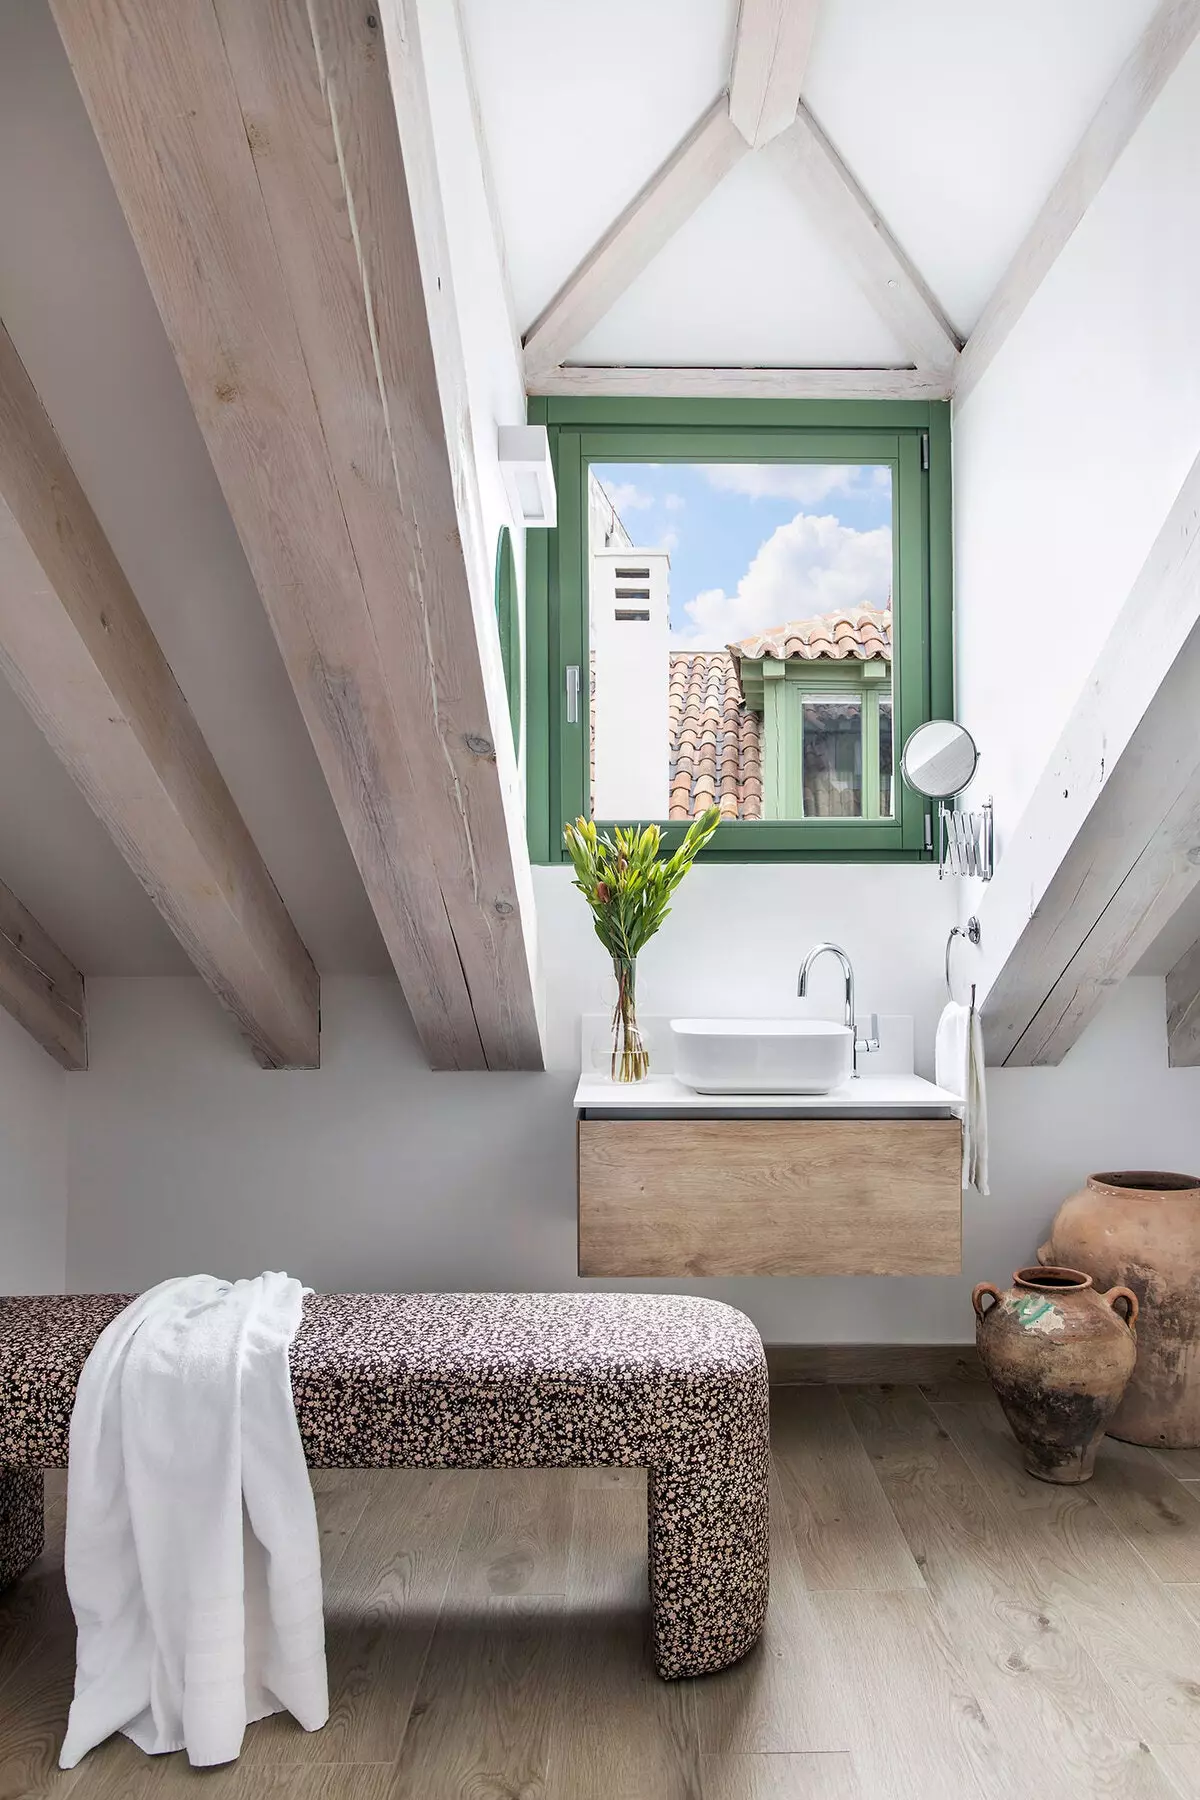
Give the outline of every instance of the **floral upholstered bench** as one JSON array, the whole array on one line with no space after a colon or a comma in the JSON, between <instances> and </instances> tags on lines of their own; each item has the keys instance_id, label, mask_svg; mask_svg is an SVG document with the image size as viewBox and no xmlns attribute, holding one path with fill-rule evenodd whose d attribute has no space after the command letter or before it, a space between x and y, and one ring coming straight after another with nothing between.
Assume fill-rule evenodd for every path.
<instances>
[{"instance_id":1,"label":"floral upholstered bench","mask_svg":"<svg viewBox=\"0 0 1200 1800\"><path fill-rule=\"evenodd\" d=\"M431 1294L310 1295L291 1352L292 1389L308 1463L321 1468L428 1467L461 1468L635 1466L649 1471L649 1571L655 1664L668 1680L717 1671L742 1657L761 1632L768 1590L768 1436L766 1367L760 1338L744 1315L718 1302L682 1296L585 1293L568 1295ZM82 1366L97 1337L131 1295L0 1297L0 1586L16 1578L40 1552L42 1537L42 1469L66 1465L71 1407Z\"/></svg>"}]
</instances>

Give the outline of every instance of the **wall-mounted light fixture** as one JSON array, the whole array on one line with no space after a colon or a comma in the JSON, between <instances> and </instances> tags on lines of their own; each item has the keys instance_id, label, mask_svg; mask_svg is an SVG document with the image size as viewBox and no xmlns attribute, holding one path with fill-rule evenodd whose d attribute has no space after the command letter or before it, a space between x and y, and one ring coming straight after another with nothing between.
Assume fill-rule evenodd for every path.
<instances>
[{"instance_id":1,"label":"wall-mounted light fixture","mask_svg":"<svg viewBox=\"0 0 1200 1800\"><path fill-rule=\"evenodd\" d=\"M516 520L530 528L552 528L556 525L557 499L547 429L540 425L499 426L498 437L498 457L504 482Z\"/></svg>"}]
</instances>

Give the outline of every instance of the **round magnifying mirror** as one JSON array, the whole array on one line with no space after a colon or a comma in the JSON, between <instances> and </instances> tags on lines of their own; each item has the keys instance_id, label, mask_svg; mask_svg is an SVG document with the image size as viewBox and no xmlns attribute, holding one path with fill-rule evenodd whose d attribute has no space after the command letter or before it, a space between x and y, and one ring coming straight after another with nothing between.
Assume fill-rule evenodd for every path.
<instances>
[{"instance_id":1,"label":"round magnifying mirror","mask_svg":"<svg viewBox=\"0 0 1200 1800\"><path fill-rule=\"evenodd\" d=\"M978 752L974 740L967 729L954 721L934 720L917 727L906 740L901 759L901 770L906 783L918 793L929 798L950 799L967 787L974 775L978 761Z\"/></svg>"}]
</instances>

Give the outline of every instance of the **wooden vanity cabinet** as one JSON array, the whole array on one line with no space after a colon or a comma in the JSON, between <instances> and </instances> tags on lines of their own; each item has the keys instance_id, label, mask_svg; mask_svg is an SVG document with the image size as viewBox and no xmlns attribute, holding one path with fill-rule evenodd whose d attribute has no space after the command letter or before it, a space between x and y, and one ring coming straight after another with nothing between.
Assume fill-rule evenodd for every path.
<instances>
[{"instance_id":1,"label":"wooden vanity cabinet","mask_svg":"<svg viewBox=\"0 0 1200 1800\"><path fill-rule=\"evenodd\" d=\"M747 1275L885 1275L958 1274L961 1269L961 1122L955 1118L914 1119L583 1118L578 1121L579 1274L587 1277L717 1277Z\"/></svg>"}]
</instances>

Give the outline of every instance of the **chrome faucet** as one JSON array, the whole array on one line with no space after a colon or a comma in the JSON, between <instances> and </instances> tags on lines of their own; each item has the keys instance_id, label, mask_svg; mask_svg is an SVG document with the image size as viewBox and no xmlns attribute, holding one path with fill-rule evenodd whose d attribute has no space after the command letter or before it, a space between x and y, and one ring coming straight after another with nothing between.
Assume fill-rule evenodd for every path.
<instances>
[{"instance_id":1,"label":"chrome faucet","mask_svg":"<svg viewBox=\"0 0 1200 1800\"><path fill-rule=\"evenodd\" d=\"M849 957L839 945L826 941L817 945L807 954L800 968L797 986L797 997L806 997L811 969L819 957L827 953L833 955L839 962L844 978L844 1021L852 1036L853 1077L858 1078L858 1052L871 1053L879 1050L877 1016L871 1014L869 1035L865 1040L858 1037L855 1006L855 987L853 969Z\"/></svg>"}]
</instances>

